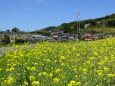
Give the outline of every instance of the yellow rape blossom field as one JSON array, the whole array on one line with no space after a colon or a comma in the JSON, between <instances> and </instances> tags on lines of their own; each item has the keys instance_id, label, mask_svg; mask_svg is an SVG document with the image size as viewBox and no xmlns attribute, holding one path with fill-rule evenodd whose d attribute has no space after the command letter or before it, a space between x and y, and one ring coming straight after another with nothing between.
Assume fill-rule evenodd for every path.
<instances>
[{"instance_id":1,"label":"yellow rape blossom field","mask_svg":"<svg viewBox=\"0 0 115 86\"><path fill-rule=\"evenodd\" d=\"M61 42L63 43L56 42L50 43L52 42L46 42L35 44L37 45L33 47L27 46L29 45L24 45L19 48L19 46L13 46L17 49L11 50L10 53L5 52L3 56L0 56L0 86L115 86L115 38L108 38L110 39L94 41L78 42Z\"/></svg>"}]
</instances>

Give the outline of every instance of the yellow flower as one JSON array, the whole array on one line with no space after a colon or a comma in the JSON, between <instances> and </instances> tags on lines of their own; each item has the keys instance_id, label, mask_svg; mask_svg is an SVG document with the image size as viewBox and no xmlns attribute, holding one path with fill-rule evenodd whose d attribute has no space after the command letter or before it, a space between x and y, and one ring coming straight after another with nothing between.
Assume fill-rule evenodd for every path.
<instances>
[{"instance_id":1,"label":"yellow flower","mask_svg":"<svg viewBox=\"0 0 115 86\"><path fill-rule=\"evenodd\" d=\"M60 56L60 59L63 60L65 59L65 56Z\"/></svg>"},{"instance_id":2,"label":"yellow flower","mask_svg":"<svg viewBox=\"0 0 115 86\"><path fill-rule=\"evenodd\" d=\"M41 76L42 74L43 73L38 73L38 76Z\"/></svg>"},{"instance_id":3,"label":"yellow flower","mask_svg":"<svg viewBox=\"0 0 115 86\"><path fill-rule=\"evenodd\" d=\"M74 52L77 48L75 47L74 47L72 48Z\"/></svg>"},{"instance_id":4,"label":"yellow flower","mask_svg":"<svg viewBox=\"0 0 115 86\"><path fill-rule=\"evenodd\" d=\"M30 67L32 68L29 70L34 71L36 70L36 67Z\"/></svg>"},{"instance_id":5,"label":"yellow flower","mask_svg":"<svg viewBox=\"0 0 115 86\"><path fill-rule=\"evenodd\" d=\"M53 81L53 82L57 83L55 82L59 82L59 79L58 78L54 78Z\"/></svg>"},{"instance_id":6,"label":"yellow flower","mask_svg":"<svg viewBox=\"0 0 115 86\"><path fill-rule=\"evenodd\" d=\"M0 68L0 71L2 71L2 68Z\"/></svg>"},{"instance_id":7,"label":"yellow flower","mask_svg":"<svg viewBox=\"0 0 115 86\"><path fill-rule=\"evenodd\" d=\"M15 68L10 68L10 71L13 71L14 69Z\"/></svg>"},{"instance_id":8,"label":"yellow flower","mask_svg":"<svg viewBox=\"0 0 115 86\"><path fill-rule=\"evenodd\" d=\"M37 85L35 86L39 86L40 82L38 81L33 81L32 84L33 86Z\"/></svg>"},{"instance_id":9,"label":"yellow flower","mask_svg":"<svg viewBox=\"0 0 115 86\"><path fill-rule=\"evenodd\" d=\"M74 68L73 71L76 72L77 70L77 68Z\"/></svg>"},{"instance_id":10,"label":"yellow flower","mask_svg":"<svg viewBox=\"0 0 115 86\"><path fill-rule=\"evenodd\" d=\"M74 86L82 84L80 83L82 82L77 82L73 80L69 82L71 83L68 84L68 86Z\"/></svg>"},{"instance_id":11,"label":"yellow flower","mask_svg":"<svg viewBox=\"0 0 115 86\"><path fill-rule=\"evenodd\" d=\"M12 64L7 64L7 66L10 66Z\"/></svg>"},{"instance_id":12,"label":"yellow flower","mask_svg":"<svg viewBox=\"0 0 115 86\"><path fill-rule=\"evenodd\" d=\"M7 80L4 80L4 83L7 83Z\"/></svg>"},{"instance_id":13,"label":"yellow flower","mask_svg":"<svg viewBox=\"0 0 115 86\"><path fill-rule=\"evenodd\" d=\"M66 66L65 63L61 63L61 66Z\"/></svg>"},{"instance_id":14,"label":"yellow flower","mask_svg":"<svg viewBox=\"0 0 115 86\"><path fill-rule=\"evenodd\" d=\"M45 60L48 62L51 62L51 60L49 59Z\"/></svg>"},{"instance_id":15,"label":"yellow flower","mask_svg":"<svg viewBox=\"0 0 115 86\"><path fill-rule=\"evenodd\" d=\"M76 82L76 85L80 85L82 83L80 82Z\"/></svg>"},{"instance_id":16,"label":"yellow flower","mask_svg":"<svg viewBox=\"0 0 115 86\"><path fill-rule=\"evenodd\" d=\"M115 75L113 74L108 74L108 77L113 77Z\"/></svg>"},{"instance_id":17,"label":"yellow flower","mask_svg":"<svg viewBox=\"0 0 115 86\"><path fill-rule=\"evenodd\" d=\"M72 84L68 84L68 86L74 86Z\"/></svg>"},{"instance_id":18,"label":"yellow flower","mask_svg":"<svg viewBox=\"0 0 115 86\"><path fill-rule=\"evenodd\" d=\"M30 67L27 67L28 70L30 70Z\"/></svg>"},{"instance_id":19,"label":"yellow flower","mask_svg":"<svg viewBox=\"0 0 115 86\"><path fill-rule=\"evenodd\" d=\"M72 80L71 82L70 80L70 84L74 85L75 83L76 85L76 81Z\"/></svg>"},{"instance_id":20,"label":"yellow flower","mask_svg":"<svg viewBox=\"0 0 115 86\"><path fill-rule=\"evenodd\" d=\"M57 73L61 72L62 69L55 69L55 73Z\"/></svg>"},{"instance_id":21,"label":"yellow flower","mask_svg":"<svg viewBox=\"0 0 115 86\"><path fill-rule=\"evenodd\" d=\"M84 68L83 71L86 72L87 72L87 68Z\"/></svg>"},{"instance_id":22,"label":"yellow flower","mask_svg":"<svg viewBox=\"0 0 115 86\"><path fill-rule=\"evenodd\" d=\"M85 63L89 64L92 62L88 61Z\"/></svg>"},{"instance_id":23,"label":"yellow flower","mask_svg":"<svg viewBox=\"0 0 115 86\"><path fill-rule=\"evenodd\" d=\"M8 76L7 84L8 83L9 84L13 83L14 80L13 79L11 76Z\"/></svg>"},{"instance_id":24,"label":"yellow flower","mask_svg":"<svg viewBox=\"0 0 115 86\"><path fill-rule=\"evenodd\" d=\"M35 78L35 76L30 76L29 78L30 80L34 80Z\"/></svg>"},{"instance_id":25,"label":"yellow flower","mask_svg":"<svg viewBox=\"0 0 115 86\"><path fill-rule=\"evenodd\" d=\"M103 79L104 80L106 80L105 76Z\"/></svg>"},{"instance_id":26,"label":"yellow flower","mask_svg":"<svg viewBox=\"0 0 115 86\"><path fill-rule=\"evenodd\" d=\"M11 69L6 69L7 72L11 72L15 69L13 68L9 68Z\"/></svg>"},{"instance_id":27,"label":"yellow flower","mask_svg":"<svg viewBox=\"0 0 115 86\"><path fill-rule=\"evenodd\" d=\"M76 54L76 56L80 56L80 54Z\"/></svg>"},{"instance_id":28,"label":"yellow flower","mask_svg":"<svg viewBox=\"0 0 115 86\"><path fill-rule=\"evenodd\" d=\"M104 67L104 71L109 71L109 68Z\"/></svg>"},{"instance_id":29,"label":"yellow flower","mask_svg":"<svg viewBox=\"0 0 115 86\"><path fill-rule=\"evenodd\" d=\"M93 52L94 55L98 55L98 53L97 52Z\"/></svg>"},{"instance_id":30,"label":"yellow flower","mask_svg":"<svg viewBox=\"0 0 115 86\"><path fill-rule=\"evenodd\" d=\"M89 60L91 61L95 59L95 57L90 57Z\"/></svg>"},{"instance_id":31,"label":"yellow flower","mask_svg":"<svg viewBox=\"0 0 115 86\"><path fill-rule=\"evenodd\" d=\"M49 77L52 77L53 75L53 73L51 73L50 72Z\"/></svg>"},{"instance_id":32,"label":"yellow flower","mask_svg":"<svg viewBox=\"0 0 115 86\"><path fill-rule=\"evenodd\" d=\"M34 65L38 65L38 63L34 63Z\"/></svg>"},{"instance_id":33,"label":"yellow flower","mask_svg":"<svg viewBox=\"0 0 115 86\"><path fill-rule=\"evenodd\" d=\"M41 73L45 76L49 74L45 72Z\"/></svg>"},{"instance_id":34,"label":"yellow flower","mask_svg":"<svg viewBox=\"0 0 115 86\"><path fill-rule=\"evenodd\" d=\"M103 73L98 73L98 76L103 76Z\"/></svg>"},{"instance_id":35,"label":"yellow flower","mask_svg":"<svg viewBox=\"0 0 115 86\"><path fill-rule=\"evenodd\" d=\"M25 80L24 85L28 86L28 81L27 83Z\"/></svg>"},{"instance_id":36,"label":"yellow flower","mask_svg":"<svg viewBox=\"0 0 115 86\"><path fill-rule=\"evenodd\" d=\"M38 76L44 75L42 76L47 76L49 74L46 72L40 72L42 73L38 73Z\"/></svg>"}]
</instances>

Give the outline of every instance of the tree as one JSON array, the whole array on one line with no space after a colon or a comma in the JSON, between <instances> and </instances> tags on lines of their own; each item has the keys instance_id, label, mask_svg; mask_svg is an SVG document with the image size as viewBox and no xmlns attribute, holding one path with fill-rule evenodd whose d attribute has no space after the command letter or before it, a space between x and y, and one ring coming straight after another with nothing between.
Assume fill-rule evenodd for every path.
<instances>
[{"instance_id":1,"label":"tree","mask_svg":"<svg viewBox=\"0 0 115 86\"><path fill-rule=\"evenodd\" d=\"M10 33L10 30L6 30L5 33Z\"/></svg>"},{"instance_id":2,"label":"tree","mask_svg":"<svg viewBox=\"0 0 115 86\"><path fill-rule=\"evenodd\" d=\"M15 26L12 30L12 32L19 32L20 30L16 27Z\"/></svg>"},{"instance_id":3,"label":"tree","mask_svg":"<svg viewBox=\"0 0 115 86\"><path fill-rule=\"evenodd\" d=\"M48 27L41 30L43 30L48 31L56 29L56 27L54 26L50 26Z\"/></svg>"},{"instance_id":4,"label":"tree","mask_svg":"<svg viewBox=\"0 0 115 86\"><path fill-rule=\"evenodd\" d=\"M22 39L15 39L15 43L18 44L23 44L25 41Z\"/></svg>"},{"instance_id":5,"label":"tree","mask_svg":"<svg viewBox=\"0 0 115 86\"><path fill-rule=\"evenodd\" d=\"M4 39L2 40L3 44L9 44L10 43L10 39L9 35L4 35Z\"/></svg>"}]
</instances>

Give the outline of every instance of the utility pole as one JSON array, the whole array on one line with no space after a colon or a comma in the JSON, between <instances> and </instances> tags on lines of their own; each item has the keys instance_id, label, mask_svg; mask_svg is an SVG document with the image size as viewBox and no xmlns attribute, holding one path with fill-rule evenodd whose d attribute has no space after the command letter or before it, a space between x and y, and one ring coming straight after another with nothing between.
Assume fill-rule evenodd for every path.
<instances>
[{"instance_id":1,"label":"utility pole","mask_svg":"<svg viewBox=\"0 0 115 86\"><path fill-rule=\"evenodd\" d=\"M77 28L77 34L76 41L80 40L79 39L79 35L80 27L80 12L77 12L77 25L76 30Z\"/></svg>"}]
</instances>

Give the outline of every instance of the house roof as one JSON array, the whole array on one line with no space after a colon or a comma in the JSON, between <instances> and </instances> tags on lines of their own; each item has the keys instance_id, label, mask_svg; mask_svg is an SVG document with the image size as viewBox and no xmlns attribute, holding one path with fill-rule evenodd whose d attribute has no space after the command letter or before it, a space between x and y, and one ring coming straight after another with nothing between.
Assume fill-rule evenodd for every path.
<instances>
[{"instance_id":1,"label":"house roof","mask_svg":"<svg viewBox=\"0 0 115 86\"><path fill-rule=\"evenodd\" d=\"M83 35L83 37L89 36L93 36L90 34L87 34Z\"/></svg>"},{"instance_id":2,"label":"house roof","mask_svg":"<svg viewBox=\"0 0 115 86\"><path fill-rule=\"evenodd\" d=\"M0 35L24 35L21 33L0 33Z\"/></svg>"},{"instance_id":3,"label":"house roof","mask_svg":"<svg viewBox=\"0 0 115 86\"><path fill-rule=\"evenodd\" d=\"M82 35L85 36L93 36L90 34L84 34L86 35Z\"/></svg>"},{"instance_id":4,"label":"house roof","mask_svg":"<svg viewBox=\"0 0 115 86\"><path fill-rule=\"evenodd\" d=\"M98 37L94 36L89 37L92 39L96 39Z\"/></svg>"},{"instance_id":5,"label":"house roof","mask_svg":"<svg viewBox=\"0 0 115 86\"><path fill-rule=\"evenodd\" d=\"M38 35L31 35L34 37L46 37L48 36Z\"/></svg>"},{"instance_id":6,"label":"house roof","mask_svg":"<svg viewBox=\"0 0 115 86\"><path fill-rule=\"evenodd\" d=\"M64 35L66 36L61 36L61 38L68 38L68 36Z\"/></svg>"}]
</instances>

